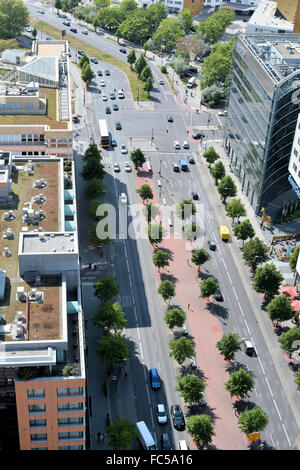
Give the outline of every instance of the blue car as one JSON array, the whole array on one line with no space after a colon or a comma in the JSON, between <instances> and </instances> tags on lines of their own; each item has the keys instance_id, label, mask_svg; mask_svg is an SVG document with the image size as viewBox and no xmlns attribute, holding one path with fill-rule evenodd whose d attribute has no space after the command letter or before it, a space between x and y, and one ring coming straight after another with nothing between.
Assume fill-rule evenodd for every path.
<instances>
[{"instance_id":1,"label":"blue car","mask_svg":"<svg viewBox=\"0 0 300 470\"><path fill-rule=\"evenodd\" d=\"M158 372L156 368L152 368L151 370L150 368L150 375L151 385L152 389L157 390L160 388L161 384L160 385L160 380Z\"/></svg>"}]
</instances>

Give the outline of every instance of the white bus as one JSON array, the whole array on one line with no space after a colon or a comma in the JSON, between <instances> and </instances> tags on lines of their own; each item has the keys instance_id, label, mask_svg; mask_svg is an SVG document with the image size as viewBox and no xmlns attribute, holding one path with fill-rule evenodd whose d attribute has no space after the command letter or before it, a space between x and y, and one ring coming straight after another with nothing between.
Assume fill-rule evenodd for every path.
<instances>
[{"instance_id":1,"label":"white bus","mask_svg":"<svg viewBox=\"0 0 300 470\"><path fill-rule=\"evenodd\" d=\"M102 147L109 147L110 142L108 130L107 125L107 123L105 119L101 120L99 120L100 140L100 143Z\"/></svg>"},{"instance_id":2,"label":"white bus","mask_svg":"<svg viewBox=\"0 0 300 470\"><path fill-rule=\"evenodd\" d=\"M141 421L136 423L136 425L138 433L139 440L141 444L145 450L156 450L156 445L154 440L149 430L144 421Z\"/></svg>"}]
</instances>

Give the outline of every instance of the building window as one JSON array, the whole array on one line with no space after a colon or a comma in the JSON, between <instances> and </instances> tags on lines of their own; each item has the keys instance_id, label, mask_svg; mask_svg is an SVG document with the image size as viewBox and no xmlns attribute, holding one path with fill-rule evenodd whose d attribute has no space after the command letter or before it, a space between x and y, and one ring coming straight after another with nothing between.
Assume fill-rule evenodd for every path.
<instances>
[{"instance_id":1,"label":"building window","mask_svg":"<svg viewBox=\"0 0 300 470\"><path fill-rule=\"evenodd\" d=\"M29 421L31 429L33 427L42 427L46 426L46 419L34 419Z\"/></svg>"},{"instance_id":2,"label":"building window","mask_svg":"<svg viewBox=\"0 0 300 470\"><path fill-rule=\"evenodd\" d=\"M45 433L42 433L38 434L32 434L30 435L31 441L43 441L47 440L47 434Z\"/></svg>"},{"instance_id":3,"label":"building window","mask_svg":"<svg viewBox=\"0 0 300 470\"><path fill-rule=\"evenodd\" d=\"M40 140L42 143L45 139L44 140L44 135L40 135L39 138L40 136Z\"/></svg>"},{"instance_id":4,"label":"building window","mask_svg":"<svg viewBox=\"0 0 300 470\"><path fill-rule=\"evenodd\" d=\"M294 147L294 151L293 152L296 157L298 156L298 152Z\"/></svg>"},{"instance_id":5,"label":"building window","mask_svg":"<svg viewBox=\"0 0 300 470\"><path fill-rule=\"evenodd\" d=\"M49 449L46 447L33 447L35 448L31 448L31 450L43 450L44 451Z\"/></svg>"},{"instance_id":6,"label":"building window","mask_svg":"<svg viewBox=\"0 0 300 470\"><path fill-rule=\"evenodd\" d=\"M38 135L34 135L34 142L37 142L39 140L39 136Z\"/></svg>"},{"instance_id":7,"label":"building window","mask_svg":"<svg viewBox=\"0 0 300 470\"><path fill-rule=\"evenodd\" d=\"M60 426L77 425L82 425L83 423L83 417L74 417L70 418L58 418L58 425Z\"/></svg>"},{"instance_id":8,"label":"building window","mask_svg":"<svg viewBox=\"0 0 300 470\"><path fill-rule=\"evenodd\" d=\"M80 445L76 445L72 446L59 446L59 450L84 450L84 446Z\"/></svg>"},{"instance_id":9,"label":"building window","mask_svg":"<svg viewBox=\"0 0 300 470\"><path fill-rule=\"evenodd\" d=\"M58 411L69 410L83 410L83 403L81 402L75 402L73 403L61 403L57 405L57 407Z\"/></svg>"},{"instance_id":10,"label":"building window","mask_svg":"<svg viewBox=\"0 0 300 470\"><path fill-rule=\"evenodd\" d=\"M294 162L293 164L293 169L296 174L297 171L297 166Z\"/></svg>"},{"instance_id":11,"label":"building window","mask_svg":"<svg viewBox=\"0 0 300 470\"><path fill-rule=\"evenodd\" d=\"M83 388L81 387L75 387L71 388L58 388L57 391L57 395L58 397L67 396L75 396L73 395L79 396L77 395L82 396L83 392Z\"/></svg>"},{"instance_id":12,"label":"building window","mask_svg":"<svg viewBox=\"0 0 300 470\"><path fill-rule=\"evenodd\" d=\"M29 413L44 413L46 410L46 405L44 404L31 404L33 405L29 405L28 410L29 408Z\"/></svg>"},{"instance_id":13,"label":"building window","mask_svg":"<svg viewBox=\"0 0 300 470\"><path fill-rule=\"evenodd\" d=\"M62 440L73 439L71 440L83 438L83 432L81 431L75 431L73 432L59 432L58 434L59 440Z\"/></svg>"},{"instance_id":14,"label":"building window","mask_svg":"<svg viewBox=\"0 0 300 470\"><path fill-rule=\"evenodd\" d=\"M28 142L32 142L32 134L28 134L27 139Z\"/></svg>"},{"instance_id":15,"label":"building window","mask_svg":"<svg viewBox=\"0 0 300 470\"><path fill-rule=\"evenodd\" d=\"M26 135L22 134L21 136L21 140L22 142L26 142Z\"/></svg>"},{"instance_id":16,"label":"building window","mask_svg":"<svg viewBox=\"0 0 300 470\"><path fill-rule=\"evenodd\" d=\"M27 389L27 394L28 398L38 398L45 397L45 389L29 389L28 391Z\"/></svg>"}]
</instances>

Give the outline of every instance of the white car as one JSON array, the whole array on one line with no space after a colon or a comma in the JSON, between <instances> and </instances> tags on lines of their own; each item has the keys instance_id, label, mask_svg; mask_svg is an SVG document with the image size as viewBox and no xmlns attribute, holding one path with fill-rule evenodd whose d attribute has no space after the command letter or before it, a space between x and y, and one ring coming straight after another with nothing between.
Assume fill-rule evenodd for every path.
<instances>
[{"instance_id":1,"label":"white car","mask_svg":"<svg viewBox=\"0 0 300 470\"><path fill-rule=\"evenodd\" d=\"M165 410L165 406L163 404L159 404L156 406L157 420L159 424L163 424L167 423L167 415Z\"/></svg>"},{"instance_id":2,"label":"white car","mask_svg":"<svg viewBox=\"0 0 300 470\"><path fill-rule=\"evenodd\" d=\"M100 86L103 87L107 86L106 85L104 80L101 80L100 82Z\"/></svg>"},{"instance_id":3,"label":"white car","mask_svg":"<svg viewBox=\"0 0 300 470\"><path fill-rule=\"evenodd\" d=\"M114 163L113 168L115 173L116 172L120 172L120 167L118 163Z\"/></svg>"},{"instance_id":4,"label":"white car","mask_svg":"<svg viewBox=\"0 0 300 470\"><path fill-rule=\"evenodd\" d=\"M218 112L218 116L227 116L228 113L225 109L224 111L220 111Z\"/></svg>"},{"instance_id":5,"label":"white car","mask_svg":"<svg viewBox=\"0 0 300 470\"><path fill-rule=\"evenodd\" d=\"M102 96L102 100L105 101L109 100L108 99L106 95L104 93Z\"/></svg>"},{"instance_id":6,"label":"white car","mask_svg":"<svg viewBox=\"0 0 300 470\"><path fill-rule=\"evenodd\" d=\"M82 34L87 35L88 35L88 32L85 28L83 31L82 29Z\"/></svg>"},{"instance_id":7,"label":"white car","mask_svg":"<svg viewBox=\"0 0 300 470\"><path fill-rule=\"evenodd\" d=\"M164 83L163 79L160 79L159 82L160 85L163 85Z\"/></svg>"},{"instance_id":8,"label":"white car","mask_svg":"<svg viewBox=\"0 0 300 470\"><path fill-rule=\"evenodd\" d=\"M122 145L121 148L121 153L123 154L127 154L127 149L126 145Z\"/></svg>"},{"instance_id":9,"label":"white car","mask_svg":"<svg viewBox=\"0 0 300 470\"><path fill-rule=\"evenodd\" d=\"M174 148L176 149L180 149L181 147L180 148L180 143L178 141L174 141Z\"/></svg>"},{"instance_id":10,"label":"white car","mask_svg":"<svg viewBox=\"0 0 300 470\"><path fill-rule=\"evenodd\" d=\"M122 204L127 204L127 195L125 193L121 193L120 198Z\"/></svg>"},{"instance_id":11,"label":"white car","mask_svg":"<svg viewBox=\"0 0 300 470\"><path fill-rule=\"evenodd\" d=\"M183 148L185 149L189 149L189 145L188 141L184 141L183 144Z\"/></svg>"},{"instance_id":12,"label":"white car","mask_svg":"<svg viewBox=\"0 0 300 470\"><path fill-rule=\"evenodd\" d=\"M125 171L127 172L131 172L132 170L131 166L129 162L125 162Z\"/></svg>"}]
</instances>

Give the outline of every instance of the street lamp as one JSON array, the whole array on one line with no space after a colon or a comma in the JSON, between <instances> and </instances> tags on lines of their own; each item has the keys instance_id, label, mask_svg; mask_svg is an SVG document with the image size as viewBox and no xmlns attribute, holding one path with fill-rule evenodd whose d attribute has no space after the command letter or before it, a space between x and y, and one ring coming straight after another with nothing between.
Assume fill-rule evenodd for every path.
<instances>
[{"instance_id":1,"label":"street lamp","mask_svg":"<svg viewBox=\"0 0 300 470\"><path fill-rule=\"evenodd\" d=\"M160 166L159 171L159 175L161 175L161 170L162 160L160 160Z\"/></svg>"}]
</instances>

